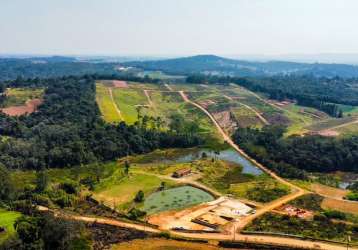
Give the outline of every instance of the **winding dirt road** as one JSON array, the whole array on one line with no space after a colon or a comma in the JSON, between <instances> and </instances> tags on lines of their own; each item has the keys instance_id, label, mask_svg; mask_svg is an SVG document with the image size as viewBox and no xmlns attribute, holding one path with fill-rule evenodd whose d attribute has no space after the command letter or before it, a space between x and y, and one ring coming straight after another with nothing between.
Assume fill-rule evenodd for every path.
<instances>
[{"instance_id":1,"label":"winding dirt road","mask_svg":"<svg viewBox=\"0 0 358 250\"><path fill-rule=\"evenodd\" d=\"M249 156L240 148L234 142L229 135L226 134L224 130L223 130L210 112L200 105L190 100L187 96L184 91L179 91L180 94L185 102L189 103L195 106L205 113L212 121L216 127L218 131L229 145L242 155L249 160L255 165L271 176L273 178L285 185L289 186L293 192L285 196L273 201L257 210L256 213L248 216L238 222L235 222L235 228L240 231L241 230L254 219L264 214L277 208L290 201L295 199L300 196L306 193L306 191L299 187L291 183L280 177L276 174L259 163L254 159Z\"/></svg>"},{"instance_id":2,"label":"winding dirt road","mask_svg":"<svg viewBox=\"0 0 358 250\"><path fill-rule=\"evenodd\" d=\"M304 240L289 238L271 236L251 235L244 235L238 233L234 234L204 233L186 233L174 231L170 231L171 235L176 236L184 237L194 239L213 240L224 241L222 240L232 241L230 240L236 241L252 243L264 244L290 247L305 248L314 249L337 250L343 250L347 249L346 246L330 244L316 241ZM96 223L115 226L125 228L129 228L150 233L160 233L161 230L148 226L125 222L113 219L103 218L97 217L79 216L51 210L45 207L40 206L37 208L41 211L49 211L53 212L56 217L60 217L73 220L80 221L88 223ZM350 247L350 249L358 249L358 248L354 247L355 248Z\"/></svg>"}]
</instances>

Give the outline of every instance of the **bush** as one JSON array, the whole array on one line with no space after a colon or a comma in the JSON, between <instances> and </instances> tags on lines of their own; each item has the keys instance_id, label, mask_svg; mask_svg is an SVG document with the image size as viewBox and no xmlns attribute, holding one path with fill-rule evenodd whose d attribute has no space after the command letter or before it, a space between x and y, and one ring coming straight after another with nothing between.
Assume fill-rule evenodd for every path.
<instances>
[{"instance_id":1,"label":"bush","mask_svg":"<svg viewBox=\"0 0 358 250\"><path fill-rule=\"evenodd\" d=\"M358 201L358 192L353 192L349 193L346 197L346 199L354 201Z\"/></svg>"},{"instance_id":2,"label":"bush","mask_svg":"<svg viewBox=\"0 0 358 250\"><path fill-rule=\"evenodd\" d=\"M46 196L41 194L37 194L33 196L33 201L38 205L49 207L51 204L51 200Z\"/></svg>"},{"instance_id":3,"label":"bush","mask_svg":"<svg viewBox=\"0 0 358 250\"><path fill-rule=\"evenodd\" d=\"M324 211L323 213L327 218L334 219L345 220L347 216L346 215L345 213L339 211L333 210L326 210L328 211Z\"/></svg>"},{"instance_id":4,"label":"bush","mask_svg":"<svg viewBox=\"0 0 358 250\"><path fill-rule=\"evenodd\" d=\"M139 190L135 197L134 201L138 203L145 201L144 200L144 193L141 189L140 192Z\"/></svg>"},{"instance_id":5,"label":"bush","mask_svg":"<svg viewBox=\"0 0 358 250\"><path fill-rule=\"evenodd\" d=\"M128 218L132 220L137 220L137 219L142 217L146 215L146 212L135 208L133 208L129 211L128 216Z\"/></svg>"},{"instance_id":6,"label":"bush","mask_svg":"<svg viewBox=\"0 0 358 250\"><path fill-rule=\"evenodd\" d=\"M68 194L77 194L79 188L77 183L73 181L68 181L63 183L62 182L59 186L59 188L60 188L66 192Z\"/></svg>"}]
</instances>

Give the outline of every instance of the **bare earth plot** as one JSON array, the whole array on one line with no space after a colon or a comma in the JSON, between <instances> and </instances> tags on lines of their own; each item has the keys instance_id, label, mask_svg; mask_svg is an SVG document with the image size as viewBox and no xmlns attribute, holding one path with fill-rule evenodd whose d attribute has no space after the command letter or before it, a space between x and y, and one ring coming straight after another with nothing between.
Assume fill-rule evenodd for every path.
<instances>
[{"instance_id":1,"label":"bare earth plot","mask_svg":"<svg viewBox=\"0 0 358 250\"><path fill-rule=\"evenodd\" d=\"M40 106L42 102L42 100L40 99L31 99L33 100L28 100L25 105L20 106L16 106L4 108L1 109L2 112L8 115L13 116L18 116L28 114L30 114L36 111L39 105Z\"/></svg>"},{"instance_id":2,"label":"bare earth plot","mask_svg":"<svg viewBox=\"0 0 358 250\"><path fill-rule=\"evenodd\" d=\"M4 106L0 110L6 114L13 116L18 116L28 114L35 112L42 102L43 92L44 94L44 88L8 88L5 93L6 98L2 104Z\"/></svg>"}]
</instances>

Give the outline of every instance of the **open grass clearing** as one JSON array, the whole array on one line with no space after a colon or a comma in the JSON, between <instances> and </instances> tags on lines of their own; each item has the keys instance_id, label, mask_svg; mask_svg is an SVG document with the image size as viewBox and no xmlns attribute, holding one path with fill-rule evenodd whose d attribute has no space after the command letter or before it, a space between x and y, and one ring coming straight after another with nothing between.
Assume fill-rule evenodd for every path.
<instances>
[{"instance_id":1,"label":"open grass clearing","mask_svg":"<svg viewBox=\"0 0 358 250\"><path fill-rule=\"evenodd\" d=\"M334 127L343 125L344 124L355 121L357 118L352 116L348 116L343 118L338 119L330 118L330 119L315 123L310 126L307 127L307 129L314 131L318 131L328 129L334 128Z\"/></svg>"},{"instance_id":2,"label":"open grass clearing","mask_svg":"<svg viewBox=\"0 0 358 250\"><path fill-rule=\"evenodd\" d=\"M116 109L115 103L113 101L110 95L109 88L104 85L104 84L97 82L96 85L96 100L103 118L106 121L111 123L115 122L119 122L122 120Z\"/></svg>"},{"instance_id":3,"label":"open grass clearing","mask_svg":"<svg viewBox=\"0 0 358 250\"><path fill-rule=\"evenodd\" d=\"M96 186L94 193L94 198L106 204L111 207L114 207L121 210L126 209L133 201L136 195L140 190L144 192L145 197L156 191L160 187L162 182L164 181L167 187L175 186L175 183L169 180L163 180L158 177L152 175L148 175L141 173L130 173L128 176L124 174L123 169L119 168L109 177L103 180L100 184Z\"/></svg>"},{"instance_id":4,"label":"open grass clearing","mask_svg":"<svg viewBox=\"0 0 358 250\"><path fill-rule=\"evenodd\" d=\"M0 209L0 227L1 227L5 228L5 232L0 233L0 244L10 237L16 233L14 226L15 221L21 216L21 213L12 211L8 211L3 209Z\"/></svg>"},{"instance_id":5,"label":"open grass clearing","mask_svg":"<svg viewBox=\"0 0 358 250\"><path fill-rule=\"evenodd\" d=\"M41 99L44 93L44 88L8 88L6 91L6 98L4 102L3 107L20 106L24 105L28 101L34 99Z\"/></svg>"},{"instance_id":6,"label":"open grass clearing","mask_svg":"<svg viewBox=\"0 0 358 250\"><path fill-rule=\"evenodd\" d=\"M117 88L113 90L113 97L115 102L117 106L120 110L123 118L126 123L130 124L134 124L138 119L138 114L143 115L153 116L156 114L151 106L150 108L147 98L142 90L138 89L125 89Z\"/></svg>"}]
</instances>

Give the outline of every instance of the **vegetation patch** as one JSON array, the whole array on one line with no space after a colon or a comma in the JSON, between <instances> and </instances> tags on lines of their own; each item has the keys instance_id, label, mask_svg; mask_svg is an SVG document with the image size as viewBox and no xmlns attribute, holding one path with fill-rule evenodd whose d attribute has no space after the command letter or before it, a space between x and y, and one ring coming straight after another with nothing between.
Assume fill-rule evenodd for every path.
<instances>
[{"instance_id":1,"label":"vegetation patch","mask_svg":"<svg viewBox=\"0 0 358 250\"><path fill-rule=\"evenodd\" d=\"M1 107L6 108L6 107L19 106L25 105L27 101L35 99L41 99L43 96L44 92L44 88L8 88L6 91L4 100L2 100Z\"/></svg>"},{"instance_id":2,"label":"vegetation patch","mask_svg":"<svg viewBox=\"0 0 358 250\"><path fill-rule=\"evenodd\" d=\"M301 219L297 217L292 217L285 215L281 215L270 213L262 216L254 220L246 229L247 231L266 232L278 233L295 235L305 237L311 237L319 239L334 240L344 242L346 241L347 234L351 234L351 238L352 242L358 242L358 227L356 226L343 223L338 223L330 221L330 219L324 216L315 215L313 220L307 220Z\"/></svg>"},{"instance_id":3,"label":"vegetation patch","mask_svg":"<svg viewBox=\"0 0 358 250\"><path fill-rule=\"evenodd\" d=\"M100 184L96 186L94 193L94 198L99 201L104 202L108 206L116 208L120 210L124 210L128 209L132 205L135 198L138 192L141 191L144 193L144 198L160 188L162 184L163 180L158 177L152 175L148 175L139 173L130 173L127 176L122 169L117 171L112 175L108 178L103 180ZM174 182L165 180L167 187L176 185Z\"/></svg>"},{"instance_id":4,"label":"vegetation patch","mask_svg":"<svg viewBox=\"0 0 358 250\"><path fill-rule=\"evenodd\" d=\"M315 194L306 194L302 196L301 196L294 200L289 203L290 204L294 206L302 209L306 209L312 211L323 211L321 207L321 204L324 198L322 196Z\"/></svg>"},{"instance_id":5,"label":"vegetation patch","mask_svg":"<svg viewBox=\"0 0 358 250\"><path fill-rule=\"evenodd\" d=\"M7 239L12 236L16 233L15 231L14 224L17 219L21 216L21 213L12 211L7 211L3 209L0 209L0 230L4 230L1 232L0 233L0 245Z\"/></svg>"}]
</instances>

